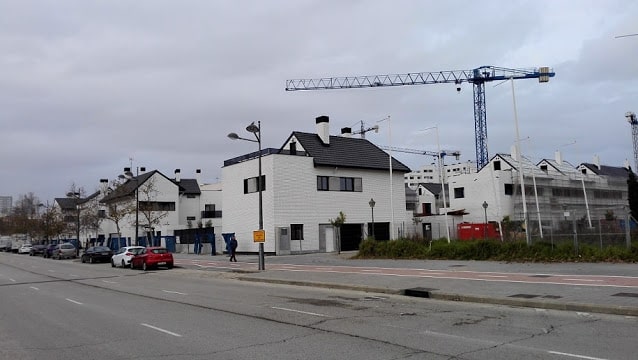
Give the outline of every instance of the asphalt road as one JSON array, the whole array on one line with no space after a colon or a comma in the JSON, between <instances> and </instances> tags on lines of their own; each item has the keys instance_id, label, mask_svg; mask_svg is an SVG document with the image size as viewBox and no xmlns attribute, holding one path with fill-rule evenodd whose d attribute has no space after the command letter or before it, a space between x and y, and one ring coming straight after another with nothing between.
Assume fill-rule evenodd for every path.
<instances>
[{"instance_id":1,"label":"asphalt road","mask_svg":"<svg viewBox=\"0 0 638 360\"><path fill-rule=\"evenodd\" d=\"M237 273L204 271L186 268L146 272L111 268L109 264L85 264L69 260L61 261L0 253L0 359L143 359L147 358L192 359L518 359L634 359L638 347L632 339L638 324L635 317L438 301L386 294L236 281Z\"/></svg>"}]
</instances>

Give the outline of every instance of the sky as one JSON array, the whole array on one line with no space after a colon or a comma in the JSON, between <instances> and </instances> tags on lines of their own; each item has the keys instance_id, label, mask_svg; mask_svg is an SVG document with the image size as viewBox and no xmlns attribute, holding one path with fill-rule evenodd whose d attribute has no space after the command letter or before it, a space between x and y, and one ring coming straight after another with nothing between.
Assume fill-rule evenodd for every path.
<instances>
[{"instance_id":1,"label":"sky","mask_svg":"<svg viewBox=\"0 0 638 360\"><path fill-rule=\"evenodd\" d=\"M638 2L607 0L464 1L404 0L383 1L309 0L229 0L126 0L0 0L0 195L18 197L32 192L42 201L64 196L74 184L89 193L97 189L100 179L115 179L128 166L159 170L170 178L179 167L182 178L194 178L198 168L204 183L220 182L223 161L256 150L256 143L229 140L228 132L251 137L244 129L253 121L262 121L262 147L279 148L293 131L315 132L315 117L329 115L331 135L339 135L341 127L368 128L379 124L379 132L366 132L366 138L378 145L437 151L437 132L427 128L437 127L440 148L462 152L459 162L476 161L472 85L464 83L458 93L454 84L285 92L285 81L291 79L474 69L485 65L517 69L550 66L557 75L541 85L536 79L517 80L512 83L485 83L489 157L509 151L516 141L514 99L523 154L534 161L553 157L557 150L572 164L591 163L596 154L603 165L624 166L626 159L634 166L632 132L624 113L638 109L638 36L620 36L638 33ZM434 162L429 156L392 152L395 157L413 169Z\"/></svg>"}]
</instances>

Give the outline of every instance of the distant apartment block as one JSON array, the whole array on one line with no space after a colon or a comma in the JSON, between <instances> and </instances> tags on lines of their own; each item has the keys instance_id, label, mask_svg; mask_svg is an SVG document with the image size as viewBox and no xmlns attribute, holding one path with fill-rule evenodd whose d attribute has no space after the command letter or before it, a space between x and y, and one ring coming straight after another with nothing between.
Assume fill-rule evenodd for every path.
<instances>
[{"instance_id":1,"label":"distant apartment block","mask_svg":"<svg viewBox=\"0 0 638 360\"><path fill-rule=\"evenodd\" d=\"M12 197L10 196L0 196L0 216L6 216L10 214L12 207Z\"/></svg>"}]
</instances>

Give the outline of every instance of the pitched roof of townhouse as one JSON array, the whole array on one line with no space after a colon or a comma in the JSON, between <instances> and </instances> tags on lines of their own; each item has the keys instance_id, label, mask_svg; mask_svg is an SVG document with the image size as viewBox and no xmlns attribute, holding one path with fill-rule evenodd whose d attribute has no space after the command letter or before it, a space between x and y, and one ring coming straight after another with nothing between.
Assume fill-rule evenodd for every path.
<instances>
[{"instance_id":1,"label":"pitched roof of townhouse","mask_svg":"<svg viewBox=\"0 0 638 360\"><path fill-rule=\"evenodd\" d=\"M440 183L419 183L419 185L423 187L433 194L435 195L441 193L442 191L442 187ZM449 185L445 183L445 188L447 193L449 194Z\"/></svg>"},{"instance_id":2,"label":"pitched roof of townhouse","mask_svg":"<svg viewBox=\"0 0 638 360\"><path fill-rule=\"evenodd\" d=\"M308 156L313 157L315 166L323 166L353 168L383 170L389 170L389 155L384 151L369 141L364 139L340 136L329 136L329 144L324 144L318 135L314 133L299 132L295 131L290 137L294 136L303 148ZM396 159L392 157L392 170L400 172L410 172L411 170L405 165Z\"/></svg>"},{"instance_id":3,"label":"pitched roof of townhouse","mask_svg":"<svg viewBox=\"0 0 638 360\"><path fill-rule=\"evenodd\" d=\"M156 170L154 170L134 177L121 184L106 195L100 202L105 203L122 198L136 195L135 192L138 186L142 184L156 173L160 172Z\"/></svg>"},{"instance_id":4,"label":"pitched roof of townhouse","mask_svg":"<svg viewBox=\"0 0 638 360\"><path fill-rule=\"evenodd\" d=\"M588 163L582 163L581 165L586 167L593 172L598 175L613 177L626 178L628 177L628 169L624 167L618 167L603 165L600 166L600 170L596 164Z\"/></svg>"},{"instance_id":5,"label":"pitched roof of townhouse","mask_svg":"<svg viewBox=\"0 0 638 360\"><path fill-rule=\"evenodd\" d=\"M62 210L75 210L77 206L85 203L97 197L101 192L97 191L92 194L84 198L69 197L59 198L54 199L58 204Z\"/></svg>"},{"instance_id":6,"label":"pitched roof of townhouse","mask_svg":"<svg viewBox=\"0 0 638 360\"><path fill-rule=\"evenodd\" d=\"M180 188L180 193L186 194L197 195L201 194L201 191L198 183L196 179L182 179L178 182L175 181L175 179L170 179L174 181Z\"/></svg>"}]
</instances>

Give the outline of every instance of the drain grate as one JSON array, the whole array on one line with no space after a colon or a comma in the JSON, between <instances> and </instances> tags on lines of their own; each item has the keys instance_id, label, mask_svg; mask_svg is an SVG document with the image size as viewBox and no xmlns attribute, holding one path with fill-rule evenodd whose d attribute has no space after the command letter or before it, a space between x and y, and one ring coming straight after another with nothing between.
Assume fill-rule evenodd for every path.
<instances>
[{"instance_id":1,"label":"drain grate","mask_svg":"<svg viewBox=\"0 0 638 360\"><path fill-rule=\"evenodd\" d=\"M638 293L616 293L618 294L614 294L611 296L628 297L637 297L638 299Z\"/></svg>"},{"instance_id":2,"label":"drain grate","mask_svg":"<svg viewBox=\"0 0 638 360\"><path fill-rule=\"evenodd\" d=\"M406 289L403 291L404 295L408 296L426 298L430 298L430 292L438 289L428 288L418 287L416 288Z\"/></svg>"},{"instance_id":3,"label":"drain grate","mask_svg":"<svg viewBox=\"0 0 638 360\"><path fill-rule=\"evenodd\" d=\"M516 295L511 295L508 297L516 298L520 298L529 299L539 297L539 295L527 294L514 294Z\"/></svg>"},{"instance_id":4,"label":"drain grate","mask_svg":"<svg viewBox=\"0 0 638 360\"><path fill-rule=\"evenodd\" d=\"M546 295L542 296L543 298L550 299L558 299L562 298L562 296L550 295Z\"/></svg>"}]
</instances>

